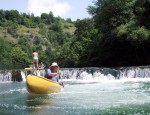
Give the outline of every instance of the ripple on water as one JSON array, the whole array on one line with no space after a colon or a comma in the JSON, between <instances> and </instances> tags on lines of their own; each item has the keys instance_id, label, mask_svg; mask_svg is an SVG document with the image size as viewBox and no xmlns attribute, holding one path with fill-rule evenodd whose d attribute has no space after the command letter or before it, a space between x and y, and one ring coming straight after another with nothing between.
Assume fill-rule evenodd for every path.
<instances>
[{"instance_id":1,"label":"ripple on water","mask_svg":"<svg viewBox=\"0 0 150 115\"><path fill-rule=\"evenodd\" d=\"M66 82L65 88L64 88L62 92L48 95L31 95L27 92L26 88L25 83L12 83L0 84L1 87L0 92L0 114L37 114L35 115L41 114L50 115L48 114L61 115L75 115L77 114L82 115L87 114L91 115L108 114L141 114L150 113L150 108L149 110L150 102L150 95L149 91L150 87L150 82L144 81L119 81L91 82L93 83L85 82L76 82L71 81L71 83Z\"/></svg>"}]
</instances>

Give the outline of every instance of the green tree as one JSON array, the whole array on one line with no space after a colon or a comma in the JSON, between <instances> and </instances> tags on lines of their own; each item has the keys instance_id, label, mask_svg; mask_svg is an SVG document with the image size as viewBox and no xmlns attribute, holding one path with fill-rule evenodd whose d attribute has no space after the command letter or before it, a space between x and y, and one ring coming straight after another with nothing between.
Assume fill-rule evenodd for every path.
<instances>
[{"instance_id":1,"label":"green tree","mask_svg":"<svg viewBox=\"0 0 150 115\"><path fill-rule=\"evenodd\" d=\"M150 18L146 16L148 16L150 7L147 6L150 5L150 2L147 0L142 1L138 0L127 0L129 1L123 0L118 1L116 0L98 0L95 2L95 6L89 6L88 9L89 13L94 16L93 17L95 22L95 26L98 30L100 38L98 41L99 44L96 49L97 58L97 62L102 66L116 66L133 65L142 64L142 60L145 60L146 55L142 53L143 49L146 49L150 36L149 31L149 27L147 22L145 23L146 20ZM146 52L146 50L143 51Z\"/></svg>"},{"instance_id":2,"label":"green tree","mask_svg":"<svg viewBox=\"0 0 150 115\"><path fill-rule=\"evenodd\" d=\"M49 12L49 14L45 13L43 13L41 14L41 18L42 22L46 24L50 24L54 22L54 17L52 12Z\"/></svg>"},{"instance_id":3,"label":"green tree","mask_svg":"<svg viewBox=\"0 0 150 115\"><path fill-rule=\"evenodd\" d=\"M3 38L0 37L0 55L1 53L0 58L0 69L8 69L12 68L12 61L11 57L9 53L11 51L11 47L9 43Z\"/></svg>"},{"instance_id":4,"label":"green tree","mask_svg":"<svg viewBox=\"0 0 150 115\"><path fill-rule=\"evenodd\" d=\"M5 12L5 16L6 20L10 20L16 23L18 23L18 19L20 18L20 15L18 11L16 10L9 10L11 11L6 10Z\"/></svg>"},{"instance_id":5,"label":"green tree","mask_svg":"<svg viewBox=\"0 0 150 115\"><path fill-rule=\"evenodd\" d=\"M78 67L79 61L79 55L75 53L74 48L73 46L72 48L72 42L70 41L66 43L61 47L60 46L58 50L59 52L57 56L56 55L56 60L61 66L62 67Z\"/></svg>"},{"instance_id":6,"label":"green tree","mask_svg":"<svg viewBox=\"0 0 150 115\"><path fill-rule=\"evenodd\" d=\"M45 25L43 24L45 23L40 23L39 26L39 34L44 35L42 36L47 36L47 29Z\"/></svg>"},{"instance_id":7,"label":"green tree","mask_svg":"<svg viewBox=\"0 0 150 115\"><path fill-rule=\"evenodd\" d=\"M52 24L51 25L49 28L49 29L54 31L57 32L62 32L62 27L60 22L56 22Z\"/></svg>"},{"instance_id":8,"label":"green tree","mask_svg":"<svg viewBox=\"0 0 150 115\"><path fill-rule=\"evenodd\" d=\"M93 59L92 55L94 42L93 42L95 38L97 31L94 26L93 20L91 19L86 19L82 20L77 20L75 23L76 28L77 28L75 32L74 37L72 38L61 47L59 49L59 55L57 55L58 59L62 65L62 66L73 67L77 67L90 66L92 65L92 61L89 61ZM61 63L62 58L63 60Z\"/></svg>"},{"instance_id":9,"label":"green tree","mask_svg":"<svg viewBox=\"0 0 150 115\"><path fill-rule=\"evenodd\" d=\"M28 57L27 53L26 53L19 47L13 47L10 53L12 60L13 66L14 64L14 68L18 68L19 69L27 67L31 62L30 58Z\"/></svg>"},{"instance_id":10,"label":"green tree","mask_svg":"<svg viewBox=\"0 0 150 115\"><path fill-rule=\"evenodd\" d=\"M0 10L0 19L4 19L5 17L5 11L4 10Z\"/></svg>"},{"instance_id":11,"label":"green tree","mask_svg":"<svg viewBox=\"0 0 150 115\"><path fill-rule=\"evenodd\" d=\"M13 21L9 21L8 24L7 32L15 37L17 33L16 33L18 26L17 24L12 22Z\"/></svg>"},{"instance_id":12,"label":"green tree","mask_svg":"<svg viewBox=\"0 0 150 115\"><path fill-rule=\"evenodd\" d=\"M75 23L76 28L77 28L75 32L75 36L76 38L74 42L74 44L73 42L75 48L73 48L77 51L75 52L78 53L80 62L79 66L91 66L93 62L90 62L91 59L92 61L93 56L92 58L92 53L94 49L95 51L94 47L94 43L93 45L95 38L96 40L97 34L97 29L95 29L94 23L93 19L85 19L81 20L77 20Z\"/></svg>"}]
</instances>

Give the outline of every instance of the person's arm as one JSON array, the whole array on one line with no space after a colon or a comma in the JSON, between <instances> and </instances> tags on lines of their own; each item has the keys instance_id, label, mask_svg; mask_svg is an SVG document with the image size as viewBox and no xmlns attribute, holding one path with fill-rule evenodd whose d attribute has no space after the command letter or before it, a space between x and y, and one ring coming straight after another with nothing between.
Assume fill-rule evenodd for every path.
<instances>
[{"instance_id":1,"label":"person's arm","mask_svg":"<svg viewBox=\"0 0 150 115\"><path fill-rule=\"evenodd\" d=\"M34 57L34 53L32 53L32 57Z\"/></svg>"},{"instance_id":2,"label":"person's arm","mask_svg":"<svg viewBox=\"0 0 150 115\"><path fill-rule=\"evenodd\" d=\"M49 73L48 76L52 77L60 74L60 72L57 72L53 73Z\"/></svg>"}]
</instances>

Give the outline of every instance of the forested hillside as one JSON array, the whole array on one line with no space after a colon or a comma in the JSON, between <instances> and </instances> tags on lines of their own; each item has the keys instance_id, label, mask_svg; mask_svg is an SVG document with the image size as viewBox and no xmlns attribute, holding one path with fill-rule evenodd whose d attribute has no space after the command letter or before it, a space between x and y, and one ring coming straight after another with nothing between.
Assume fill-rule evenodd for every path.
<instances>
[{"instance_id":1,"label":"forested hillside","mask_svg":"<svg viewBox=\"0 0 150 115\"><path fill-rule=\"evenodd\" d=\"M54 17L52 11L48 14L44 13L39 17L37 17L32 14L25 14L27 13L20 14L18 11L14 10L8 11L0 10L0 62L0 67L1 69L6 68L22 68L27 67L31 64L32 60L32 50L37 50L38 54L39 52L39 57L40 61L44 62L47 66L53 61L58 61L54 58L58 51L56 50L63 45L65 43L71 39L74 34L76 28L74 27L74 23L69 19L65 20L59 17Z\"/></svg>"},{"instance_id":2,"label":"forested hillside","mask_svg":"<svg viewBox=\"0 0 150 115\"><path fill-rule=\"evenodd\" d=\"M0 69L22 68L26 67L30 65L32 61L32 50L36 50L39 54L39 60L43 62L47 67L54 61L58 62L61 67L102 67L125 66L146 65L150 64L150 10L150 0L119 0L96 0L94 6L89 6L87 9L89 13L93 16L91 19L87 19L77 20L73 22L69 18L65 20L60 17L55 17L51 11L49 14L44 13L39 17L29 14L24 13L20 14L18 11L14 10L8 11L0 10Z\"/></svg>"}]
</instances>

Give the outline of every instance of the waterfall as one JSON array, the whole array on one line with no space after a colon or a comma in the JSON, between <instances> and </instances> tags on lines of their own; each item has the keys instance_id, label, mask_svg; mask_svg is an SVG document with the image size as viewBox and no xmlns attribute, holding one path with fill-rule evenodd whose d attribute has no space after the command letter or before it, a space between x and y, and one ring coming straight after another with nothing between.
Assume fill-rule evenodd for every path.
<instances>
[{"instance_id":1,"label":"waterfall","mask_svg":"<svg viewBox=\"0 0 150 115\"><path fill-rule=\"evenodd\" d=\"M92 68L94 67L88 68L62 68L60 69L61 73L60 77L62 78L60 79L66 79L70 80L74 79L87 80L112 80L116 79L131 78L150 78L150 66L142 66L140 67L130 67L112 68ZM14 72L14 70L1 70L0 73L0 82L7 81L26 81L26 76L29 74L33 74L39 76L45 76L45 70L29 70L31 71L23 70L18 70Z\"/></svg>"},{"instance_id":2,"label":"waterfall","mask_svg":"<svg viewBox=\"0 0 150 115\"><path fill-rule=\"evenodd\" d=\"M84 80L82 79L86 80L88 79L88 80L92 79L107 80L119 79L126 78L150 78L150 67L148 66L143 66L139 67L130 67L114 68L63 68L61 69L62 75L61 73L61 78L66 79L79 79Z\"/></svg>"},{"instance_id":3,"label":"waterfall","mask_svg":"<svg viewBox=\"0 0 150 115\"><path fill-rule=\"evenodd\" d=\"M22 81L26 81L26 77L28 74L32 74L38 76L44 77L45 75L45 70L21 70Z\"/></svg>"},{"instance_id":4,"label":"waterfall","mask_svg":"<svg viewBox=\"0 0 150 115\"><path fill-rule=\"evenodd\" d=\"M123 77L130 78L150 78L150 67L146 66L144 67L133 67L123 68L123 70L120 70L120 72L118 76L120 78L125 78Z\"/></svg>"},{"instance_id":5,"label":"waterfall","mask_svg":"<svg viewBox=\"0 0 150 115\"><path fill-rule=\"evenodd\" d=\"M108 80L115 79L118 73L118 71L114 69L104 68L62 68L61 71L62 75L61 73L61 78L66 79L79 79L83 80L98 79L106 79Z\"/></svg>"},{"instance_id":6,"label":"waterfall","mask_svg":"<svg viewBox=\"0 0 150 115\"><path fill-rule=\"evenodd\" d=\"M21 70L21 73L22 81L26 81L26 77L27 73L25 70Z\"/></svg>"},{"instance_id":7,"label":"waterfall","mask_svg":"<svg viewBox=\"0 0 150 115\"><path fill-rule=\"evenodd\" d=\"M0 82L5 81L12 81L12 75L10 70L1 70L0 73Z\"/></svg>"}]
</instances>

